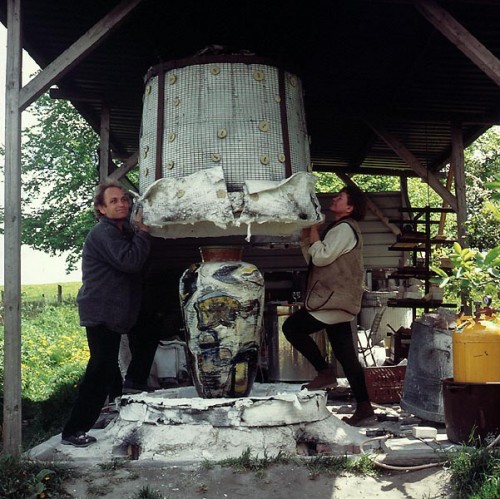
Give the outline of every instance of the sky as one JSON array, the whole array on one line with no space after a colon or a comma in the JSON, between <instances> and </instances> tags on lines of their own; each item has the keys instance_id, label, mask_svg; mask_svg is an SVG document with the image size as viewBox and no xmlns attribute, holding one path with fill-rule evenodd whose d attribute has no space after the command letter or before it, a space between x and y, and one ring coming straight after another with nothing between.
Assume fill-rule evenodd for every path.
<instances>
[{"instance_id":1,"label":"sky","mask_svg":"<svg viewBox=\"0 0 500 499\"><path fill-rule=\"evenodd\" d=\"M37 284L81 281L81 273L80 268L70 274L66 274L65 269L65 257L52 257L45 253L33 250L26 246L22 246L21 251L21 284ZM0 143L5 144L5 87L6 65L6 47L7 43L6 38L7 30L0 22ZM25 52L23 55L23 75L25 84L28 76L38 69L38 67ZM4 243L3 236L0 236L0 285L4 285ZM30 123L29 111L24 111L22 117L22 126L26 128ZM3 175L0 179L0 203L3 207L4 197Z\"/></svg>"}]
</instances>

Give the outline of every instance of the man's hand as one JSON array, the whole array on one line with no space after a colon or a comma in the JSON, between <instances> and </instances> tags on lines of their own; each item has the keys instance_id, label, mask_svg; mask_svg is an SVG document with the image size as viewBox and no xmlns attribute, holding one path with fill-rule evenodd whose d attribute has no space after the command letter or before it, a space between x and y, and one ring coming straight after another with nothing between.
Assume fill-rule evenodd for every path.
<instances>
[{"instance_id":1,"label":"man's hand","mask_svg":"<svg viewBox=\"0 0 500 499\"><path fill-rule=\"evenodd\" d=\"M132 223L134 227L136 230L145 232L149 233L150 230L148 226L143 223L143 211L142 207L138 209L133 218L133 222Z\"/></svg>"}]
</instances>

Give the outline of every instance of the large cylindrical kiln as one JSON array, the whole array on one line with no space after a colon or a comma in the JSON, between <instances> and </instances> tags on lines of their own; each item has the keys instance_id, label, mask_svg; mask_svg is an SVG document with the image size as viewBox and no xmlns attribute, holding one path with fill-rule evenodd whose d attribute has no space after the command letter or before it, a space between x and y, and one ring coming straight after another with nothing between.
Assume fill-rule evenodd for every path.
<instances>
[{"instance_id":1,"label":"large cylindrical kiln","mask_svg":"<svg viewBox=\"0 0 500 499\"><path fill-rule=\"evenodd\" d=\"M143 197L146 219L153 228L153 234L168 237L245 234L250 223L259 234L287 235L320 219L319 206L314 194L314 177L307 172L310 166L309 141L306 125L301 82L296 75L272 64L268 59L239 54L198 56L159 65L151 69L146 77L140 150L140 192Z\"/></svg>"}]
</instances>

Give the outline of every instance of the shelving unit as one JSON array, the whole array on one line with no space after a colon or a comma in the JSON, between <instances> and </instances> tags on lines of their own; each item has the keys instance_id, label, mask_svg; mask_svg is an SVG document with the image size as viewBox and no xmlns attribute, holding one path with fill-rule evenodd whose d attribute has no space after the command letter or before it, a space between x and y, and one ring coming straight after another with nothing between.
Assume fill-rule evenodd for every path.
<instances>
[{"instance_id":1,"label":"shelving unit","mask_svg":"<svg viewBox=\"0 0 500 499\"><path fill-rule=\"evenodd\" d=\"M401 209L401 213L414 213L414 218L407 220L390 220L394 223L401 223L412 228L399 235L396 242L390 246L388 250L412 252L411 266L400 267L391 277L401 279L416 278L424 282L426 296L430 291L430 278L435 275L430 268L432 246L440 244L451 244L456 241L440 238L431 238L431 226L440 222L431 219L431 214L438 213L453 213L452 208L435 208L425 207L423 208L415 208ZM440 300L431 300L407 298L393 298L388 301L388 307L402 307L415 309L422 308L427 312L430 308L443 307L455 307L457 304L444 303ZM423 225L423 232L416 229ZM419 253L423 255L423 259L418 257Z\"/></svg>"}]
</instances>

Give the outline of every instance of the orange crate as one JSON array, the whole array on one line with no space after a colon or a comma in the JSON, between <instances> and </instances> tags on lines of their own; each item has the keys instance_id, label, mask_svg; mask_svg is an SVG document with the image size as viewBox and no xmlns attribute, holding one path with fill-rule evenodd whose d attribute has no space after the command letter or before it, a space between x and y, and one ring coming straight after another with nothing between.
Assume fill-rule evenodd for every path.
<instances>
[{"instance_id":1,"label":"orange crate","mask_svg":"<svg viewBox=\"0 0 500 499\"><path fill-rule=\"evenodd\" d=\"M382 367L365 367L364 370L366 383L370 400L375 403L399 403L402 395L404 379L406 371L406 366L384 366Z\"/></svg>"}]
</instances>

